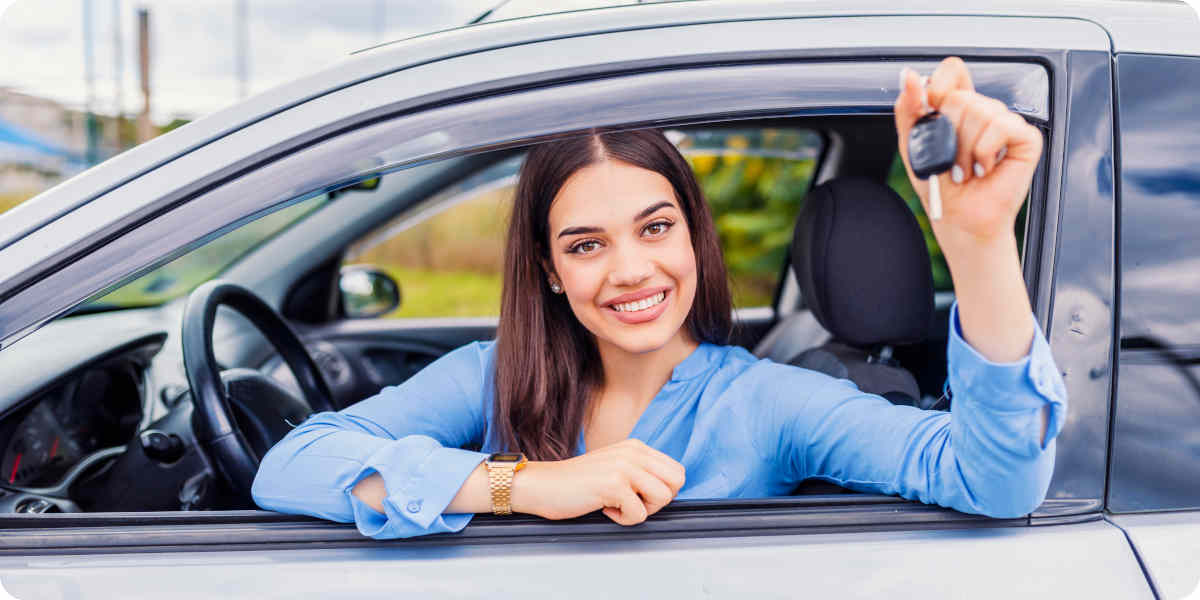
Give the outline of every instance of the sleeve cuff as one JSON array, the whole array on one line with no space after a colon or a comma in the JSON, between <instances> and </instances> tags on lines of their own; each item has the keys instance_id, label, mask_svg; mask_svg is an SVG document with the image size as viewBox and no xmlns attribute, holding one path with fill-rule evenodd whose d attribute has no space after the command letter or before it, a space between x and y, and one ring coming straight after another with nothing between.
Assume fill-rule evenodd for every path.
<instances>
[{"instance_id":1,"label":"sleeve cuff","mask_svg":"<svg viewBox=\"0 0 1200 600\"><path fill-rule=\"evenodd\" d=\"M356 524L363 535L383 539L442 532L456 532L464 528L472 517L471 513L443 515L444 511L477 465L486 457L484 453L440 446L434 439L425 436L413 435L384 446L370 456L360 472L346 489L352 505ZM349 492L357 481L377 470L383 478L388 494L382 503L387 514L380 514Z\"/></svg>"},{"instance_id":2,"label":"sleeve cuff","mask_svg":"<svg viewBox=\"0 0 1200 600\"><path fill-rule=\"evenodd\" d=\"M1034 334L1029 352L1017 361L1001 363L990 361L973 348L962 336L956 301L951 308L948 341L949 384L956 397L969 396L974 400L994 410L1006 411L1050 407L1043 449L1061 430L1067 397L1065 384L1052 356L1049 345L1039 324L1034 318Z\"/></svg>"}]
</instances>

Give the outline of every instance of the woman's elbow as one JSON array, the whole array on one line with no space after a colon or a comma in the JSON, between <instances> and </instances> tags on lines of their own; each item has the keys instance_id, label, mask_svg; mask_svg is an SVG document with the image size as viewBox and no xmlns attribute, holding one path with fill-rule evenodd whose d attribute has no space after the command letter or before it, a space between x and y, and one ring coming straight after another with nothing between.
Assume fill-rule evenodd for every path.
<instances>
[{"instance_id":1,"label":"woman's elbow","mask_svg":"<svg viewBox=\"0 0 1200 600\"><path fill-rule=\"evenodd\" d=\"M1054 467L1054 454L1052 445L1037 460L1015 469L1003 477L997 477L1000 481L989 481L987 485L982 486L976 495L975 512L995 518L1018 518L1030 514L1045 501Z\"/></svg>"}]
</instances>

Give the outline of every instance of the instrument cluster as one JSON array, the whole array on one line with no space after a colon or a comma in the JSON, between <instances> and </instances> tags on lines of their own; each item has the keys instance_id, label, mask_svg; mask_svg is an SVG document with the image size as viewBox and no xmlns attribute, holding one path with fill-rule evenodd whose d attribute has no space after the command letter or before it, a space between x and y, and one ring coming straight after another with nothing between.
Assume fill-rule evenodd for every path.
<instances>
[{"instance_id":1,"label":"instrument cluster","mask_svg":"<svg viewBox=\"0 0 1200 600\"><path fill-rule=\"evenodd\" d=\"M0 426L0 440L4 440L4 452L0 466L1 483L26 489L55 484L74 465L96 450L126 444L135 434L142 415L142 382L140 369L131 363L118 361L89 369L40 394L39 398L7 416Z\"/></svg>"}]
</instances>

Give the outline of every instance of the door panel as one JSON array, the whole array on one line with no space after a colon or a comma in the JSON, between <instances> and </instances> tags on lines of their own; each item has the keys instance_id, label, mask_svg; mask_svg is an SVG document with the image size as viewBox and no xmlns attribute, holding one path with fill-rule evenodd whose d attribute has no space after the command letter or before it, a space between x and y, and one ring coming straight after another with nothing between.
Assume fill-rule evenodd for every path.
<instances>
[{"instance_id":1,"label":"door panel","mask_svg":"<svg viewBox=\"0 0 1200 600\"><path fill-rule=\"evenodd\" d=\"M1125 531L1138 554L1160 598L1167 599L1183 598L1200 588L1200 512L1194 511L1179 512L1115 515L1108 518Z\"/></svg>"},{"instance_id":2,"label":"door panel","mask_svg":"<svg viewBox=\"0 0 1200 600\"><path fill-rule=\"evenodd\" d=\"M273 597L361 597L486 598L507 597L638 598L647 597L766 598L831 597L992 598L1154 598L1120 530L1105 521L1087 523L1030 528L968 529L913 532L861 532L799 535L541 543L514 543L454 546L423 544L417 541L356 548L119 555L54 556L36 559L0 558L0 577L8 591L18 597L210 598L240 596L271 590ZM129 578L129 567L137 565L137 579Z\"/></svg>"}]
</instances>

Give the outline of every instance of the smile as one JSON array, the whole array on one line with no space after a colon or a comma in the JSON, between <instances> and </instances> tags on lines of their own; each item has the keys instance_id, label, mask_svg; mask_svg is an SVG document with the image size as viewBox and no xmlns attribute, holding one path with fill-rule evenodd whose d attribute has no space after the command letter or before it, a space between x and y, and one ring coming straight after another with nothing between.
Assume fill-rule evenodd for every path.
<instances>
[{"instance_id":1,"label":"smile","mask_svg":"<svg viewBox=\"0 0 1200 600\"><path fill-rule=\"evenodd\" d=\"M660 303L665 299L666 292L660 292L642 300L626 303L612 305L612 308L618 312L634 312L646 310Z\"/></svg>"}]
</instances>

